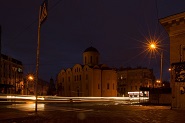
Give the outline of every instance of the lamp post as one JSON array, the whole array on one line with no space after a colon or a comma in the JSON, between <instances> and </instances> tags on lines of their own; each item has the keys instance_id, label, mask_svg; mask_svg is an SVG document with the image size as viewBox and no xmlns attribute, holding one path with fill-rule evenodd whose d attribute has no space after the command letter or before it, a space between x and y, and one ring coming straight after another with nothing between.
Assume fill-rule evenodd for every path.
<instances>
[{"instance_id":1,"label":"lamp post","mask_svg":"<svg viewBox=\"0 0 185 123\"><path fill-rule=\"evenodd\" d=\"M163 52L161 52L160 55L160 83L162 84L163 68ZM158 50L156 49L158 48L156 43L155 42L151 42L149 45L149 50L153 52L153 53Z\"/></svg>"},{"instance_id":2,"label":"lamp post","mask_svg":"<svg viewBox=\"0 0 185 123\"><path fill-rule=\"evenodd\" d=\"M28 75L27 86L27 95L28 95L29 83L29 81L33 81L34 79L33 75Z\"/></svg>"}]
</instances>

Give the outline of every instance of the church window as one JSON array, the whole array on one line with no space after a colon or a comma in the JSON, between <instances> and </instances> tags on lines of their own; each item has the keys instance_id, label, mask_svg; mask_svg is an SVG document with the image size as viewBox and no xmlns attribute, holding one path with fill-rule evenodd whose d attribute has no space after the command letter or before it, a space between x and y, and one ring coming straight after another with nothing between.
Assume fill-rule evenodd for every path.
<instances>
[{"instance_id":1,"label":"church window","mask_svg":"<svg viewBox=\"0 0 185 123\"><path fill-rule=\"evenodd\" d=\"M88 80L88 74L86 74L86 80Z\"/></svg>"},{"instance_id":2,"label":"church window","mask_svg":"<svg viewBox=\"0 0 185 123\"><path fill-rule=\"evenodd\" d=\"M81 80L81 75L79 75L79 80Z\"/></svg>"},{"instance_id":3,"label":"church window","mask_svg":"<svg viewBox=\"0 0 185 123\"><path fill-rule=\"evenodd\" d=\"M88 91L88 84L86 84L86 88Z\"/></svg>"},{"instance_id":4,"label":"church window","mask_svg":"<svg viewBox=\"0 0 185 123\"><path fill-rule=\"evenodd\" d=\"M109 89L109 83L107 83L107 89Z\"/></svg>"},{"instance_id":5,"label":"church window","mask_svg":"<svg viewBox=\"0 0 185 123\"><path fill-rule=\"evenodd\" d=\"M90 63L92 63L92 55L90 58Z\"/></svg>"}]
</instances>

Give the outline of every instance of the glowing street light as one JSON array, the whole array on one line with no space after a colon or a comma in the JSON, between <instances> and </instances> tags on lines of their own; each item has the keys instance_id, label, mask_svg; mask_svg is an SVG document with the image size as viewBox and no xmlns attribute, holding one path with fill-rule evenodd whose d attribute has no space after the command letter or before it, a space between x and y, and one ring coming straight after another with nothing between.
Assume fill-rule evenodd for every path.
<instances>
[{"instance_id":1,"label":"glowing street light","mask_svg":"<svg viewBox=\"0 0 185 123\"><path fill-rule=\"evenodd\" d=\"M156 44L152 43L151 45L150 43L150 48L153 49L157 48L156 47Z\"/></svg>"},{"instance_id":2,"label":"glowing street light","mask_svg":"<svg viewBox=\"0 0 185 123\"><path fill-rule=\"evenodd\" d=\"M170 71L171 71L171 68L167 69Z\"/></svg>"},{"instance_id":3,"label":"glowing street light","mask_svg":"<svg viewBox=\"0 0 185 123\"><path fill-rule=\"evenodd\" d=\"M157 83L161 83L161 81L160 80L156 80Z\"/></svg>"},{"instance_id":4,"label":"glowing street light","mask_svg":"<svg viewBox=\"0 0 185 123\"><path fill-rule=\"evenodd\" d=\"M154 42L148 42L148 47L149 51L155 52L153 51L155 51L159 53L157 49L159 49L159 47L157 45L158 42L156 41L157 42L152 41ZM162 83L162 79L163 65L163 52L160 53L161 58L160 71L160 83Z\"/></svg>"},{"instance_id":5,"label":"glowing street light","mask_svg":"<svg viewBox=\"0 0 185 123\"><path fill-rule=\"evenodd\" d=\"M28 79L32 81L34 78L31 74L30 76L29 74Z\"/></svg>"}]
</instances>

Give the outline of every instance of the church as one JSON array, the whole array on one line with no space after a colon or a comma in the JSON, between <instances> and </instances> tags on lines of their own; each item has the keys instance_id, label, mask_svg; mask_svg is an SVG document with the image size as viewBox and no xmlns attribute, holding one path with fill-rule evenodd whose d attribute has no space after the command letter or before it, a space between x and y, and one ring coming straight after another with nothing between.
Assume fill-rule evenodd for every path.
<instances>
[{"instance_id":1,"label":"church","mask_svg":"<svg viewBox=\"0 0 185 123\"><path fill-rule=\"evenodd\" d=\"M99 64L100 55L99 51L95 48L91 46L92 47L87 48L83 53L83 64L75 64L72 68L62 69L57 75L56 83L58 96L75 97L113 97L117 96L117 74L115 69L111 68L104 64Z\"/></svg>"}]
</instances>

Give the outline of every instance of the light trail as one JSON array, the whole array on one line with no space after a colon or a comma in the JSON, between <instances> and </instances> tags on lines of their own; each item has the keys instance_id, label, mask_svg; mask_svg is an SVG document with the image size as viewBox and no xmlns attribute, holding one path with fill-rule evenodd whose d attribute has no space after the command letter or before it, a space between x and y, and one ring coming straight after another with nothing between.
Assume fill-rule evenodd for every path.
<instances>
[{"instance_id":1,"label":"light trail","mask_svg":"<svg viewBox=\"0 0 185 123\"><path fill-rule=\"evenodd\" d=\"M44 102L42 103L47 102L71 102L69 103L74 102L105 102L122 101L141 100L139 99L143 100L147 100L150 98L146 97L69 97L53 96L39 96L37 97L39 103L40 102ZM16 103L14 102L21 103L21 102L24 103L24 102L27 103L29 101L33 101L37 98L34 95L0 95L0 102L12 102Z\"/></svg>"}]
</instances>

